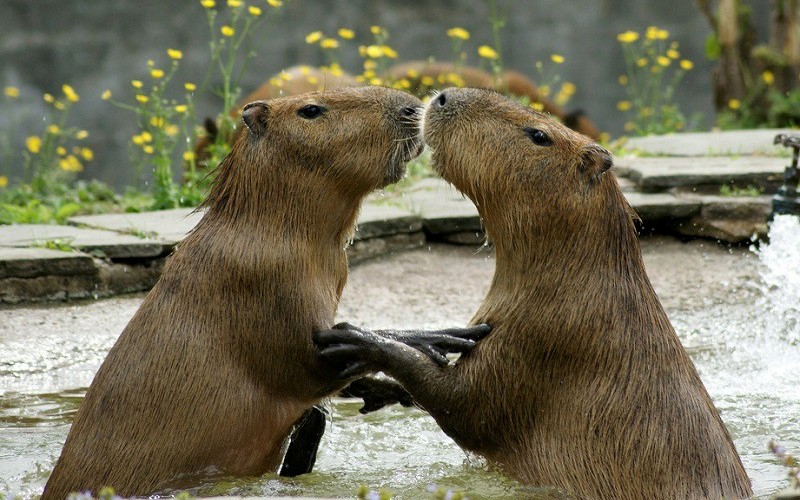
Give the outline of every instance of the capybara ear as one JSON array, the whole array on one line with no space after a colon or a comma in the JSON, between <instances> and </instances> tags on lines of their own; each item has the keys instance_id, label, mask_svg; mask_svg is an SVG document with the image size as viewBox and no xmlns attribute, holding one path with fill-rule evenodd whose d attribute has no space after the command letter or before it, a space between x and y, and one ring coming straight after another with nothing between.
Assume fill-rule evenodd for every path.
<instances>
[{"instance_id":1,"label":"capybara ear","mask_svg":"<svg viewBox=\"0 0 800 500\"><path fill-rule=\"evenodd\" d=\"M259 136L263 134L267 126L268 112L268 106L262 101L255 101L244 106L242 113L242 118L245 124L252 133Z\"/></svg>"},{"instance_id":2,"label":"capybara ear","mask_svg":"<svg viewBox=\"0 0 800 500\"><path fill-rule=\"evenodd\" d=\"M208 137L212 142L215 140L218 133L218 128L214 120L210 118L206 118L204 122L204 127L206 131Z\"/></svg>"},{"instance_id":3,"label":"capybara ear","mask_svg":"<svg viewBox=\"0 0 800 500\"><path fill-rule=\"evenodd\" d=\"M582 172L592 176L598 176L610 169L613 165L613 160L609 151L602 147L594 143L583 147L581 158L581 162L579 166Z\"/></svg>"}]
</instances>

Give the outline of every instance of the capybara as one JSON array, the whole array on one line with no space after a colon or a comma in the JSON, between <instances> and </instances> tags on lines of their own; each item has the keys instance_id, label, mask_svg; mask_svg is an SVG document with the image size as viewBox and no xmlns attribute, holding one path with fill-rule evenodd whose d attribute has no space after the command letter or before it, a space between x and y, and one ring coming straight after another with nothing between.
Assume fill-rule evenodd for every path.
<instances>
[{"instance_id":1,"label":"capybara","mask_svg":"<svg viewBox=\"0 0 800 500\"><path fill-rule=\"evenodd\" d=\"M247 132L239 135L229 156L222 163L207 200L205 216L169 258L161 276L106 357L85 396L42 497L61 500L71 492L111 487L121 496L146 496L167 488L188 487L214 474L250 476L277 471L283 457L284 444L296 421L312 406L344 386L333 370L319 362L311 339L313 330L330 328L349 271L345 252L363 197L374 189L399 180L408 161L422 149L415 117L421 101L400 91L376 87L362 87L250 103L242 113ZM454 351L468 349L472 338L468 333Z\"/></svg>"},{"instance_id":2,"label":"capybara","mask_svg":"<svg viewBox=\"0 0 800 500\"><path fill-rule=\"evenodd\" d=\"M372 359L371 370L381 370L401 382L417 402L434 417L443 430L464 448L481 454L511 476L529 484L554 486L579 497L616 499L743 498L752 495L750 483L729 434L650 284L643 262L631 210L613 176L611 155L598 145L549 118L491 91L472 89L446 89L427 105L423 121L424 138L432 150L433 168L475 203L494 245L497 266L490 289L472 321L493 323L493 333L454 366L441 367L400 343L382 340L365 330L349 329L318 332L315 337L324 360L340 366Z\"/></svg>"},{"instance_id":3,"label":"capybara","mask_svg":"<svg viewBox=\"0 0 800 500\"><path fill-rule=\"evenodd\" d=\"M422 78L429 77L432 81L433 88L438 89L455 84L447 78L453 74L459 78L458 86L496 90L506 94L527 98L533 103L541 103L544 111L558 118L568 127L596 140L600 138L600 132L593 122L587 118L584 112L580 110L568 112L542 94L533 81L521 73L511 70L504 71L497 77L479 68L463 65L457 66L449 62L411 61L396 65L389 69L388 76L390 80L409 79L412 85L411 92L421 97L421 93L429 91L428 87L422 85Z\"/></svg>"}]
</instances>

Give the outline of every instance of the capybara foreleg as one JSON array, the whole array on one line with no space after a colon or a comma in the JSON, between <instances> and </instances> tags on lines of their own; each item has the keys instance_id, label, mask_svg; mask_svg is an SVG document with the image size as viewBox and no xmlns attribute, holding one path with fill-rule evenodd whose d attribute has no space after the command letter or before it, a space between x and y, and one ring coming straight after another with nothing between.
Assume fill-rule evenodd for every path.
<instances>
[{"instance_id":1,"label":"capybara foreleg","mask_svg":"<svg viewBox=\"0 0 800 500\"><path fill-rule=\"evenodd\" d=\"M298 421L290 437L290 443L285 454L279 476L292 477L311 472L315 463L318 448L325 429L328 411L320 405L316 405L304 413Z\"/></svg>"}]
</instances>

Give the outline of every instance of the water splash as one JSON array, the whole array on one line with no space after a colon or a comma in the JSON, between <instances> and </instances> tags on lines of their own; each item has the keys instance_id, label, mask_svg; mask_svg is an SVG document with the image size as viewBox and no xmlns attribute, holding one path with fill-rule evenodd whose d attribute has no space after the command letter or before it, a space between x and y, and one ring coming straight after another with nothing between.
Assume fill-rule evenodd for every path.
<instances>
[{"instance_id":1,"label":"water splash","mask_svg":"<svg viewBox=\"0 0 800 500\"><path fill-rule=\"evenodd\" d=\"M777 215L770 226L769 235L769 243L761 246L756 252L762 264L761 279L765 328L764 333L784 340L795 345L800 344L800 218L789 215Z\"/></svg>"}]
</instances>

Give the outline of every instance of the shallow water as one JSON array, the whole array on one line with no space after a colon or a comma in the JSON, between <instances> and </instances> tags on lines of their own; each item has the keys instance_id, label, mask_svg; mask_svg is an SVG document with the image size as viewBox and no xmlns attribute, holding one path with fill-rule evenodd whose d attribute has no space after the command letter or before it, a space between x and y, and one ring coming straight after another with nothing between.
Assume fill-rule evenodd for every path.
<instances>
[{"instance_id":1,"label":"shallow water","mask_svg":"<svg viewBox=\"0 0 800 500\"><path fill-rule=\"evenodd\" d=\"M650 277L670 317L729 428L760 498L786 486L785 470L770 455L766 442L776 438L789 450L800 455L800 393L797 376L800 371L800 226L794 219L779 219L773 229L771 244L758 250L730 249L701 241L686 244L667 238L643 239L643 250ZM39 494L57 457L81 397L104 356L142 300L138 296L66 305L0 309L0 492L20 493L25 499ZM395 407L366 416L359 415L357 402L334 399L331 426L323 439L315 472L292 480L268 476L246 480L220 481L198 489L198 494L351 496L362 482L376 489L385 487L405 498L427 498L426 490L431 483L470 493L471 498L517 498L538 493L488 470L482 460L465 455L422 411ZM353 269L340 307L339 318L370 327L444 327L466 323L487 290L495 264L485 249L436 246L367 263Z\"/></svg>"}]
</instances>

